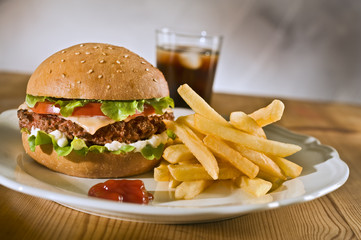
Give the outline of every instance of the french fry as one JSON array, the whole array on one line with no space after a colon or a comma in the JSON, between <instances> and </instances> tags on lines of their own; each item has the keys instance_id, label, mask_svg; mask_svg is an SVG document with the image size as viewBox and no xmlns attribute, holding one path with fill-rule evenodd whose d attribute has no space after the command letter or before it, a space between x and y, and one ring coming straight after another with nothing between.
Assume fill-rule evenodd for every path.
<instances>
[{"instance_id":1,"label":"french fry","mask_svg":"<svg viewBox=\"0 0 361 240\"><path fill-rule=\"evenodd\" d=\"M189 114L191 115L182 116L178 117L176 121L182 123L183 123L188 126L192 128L193 126L194 128L194 114Z\"/></svg>"},{"instance_id":2,"label":"french fry","mask_svg":"<svg viewBox=\"0 0 361 240\"><path fill-rule=\"evenodd\" d=\"M272 187L269 191L271 192L275 190L281 186L285 180L283 179L278 178L262 171L260 170L257 176L257 177L265 180L272 183Z\"/></svg>"},{"instance_id":3,"label":"french fry","mask_svg":"<svg viewBox=\"0 0 361 240\"><path fill-rule=\"evenodd\" d=\"M292 162L284 158L275 156L271 156L271 158L282 170L285 174L287 176L291 178L294 178L298 177L301 173L303 168L295 163Z\"/></svg>"},{"instance_id":4,"label":"french fry","mask_svg":"<svg viewBox=\"0 0 361 240\"><path fill-rule=\"evenodd\" d=\"M283 114L285 106L284 105L282 101L276 99L272 101L269 105L263 108L257 110L249 115L251 117L257 122L259 126L263 127L270 124L280 120Z\"/></svg>"},{"instance_id":5,"label":"french fry","mask_svg":"<svg viewBox=\"0 0 361 240\"><path fill-rule=\"evenodd\" d=\"M248 115L240 111L231 113L229 123L186 84L178 87L178 92L193 110L195 114L180 117L174 122L167 120L163 121L168 129L172 130L178 137L164 150L163 158L168 161L162 161L160 165L154 169L154 178L158 181L169 181L169 188L175 188L175 199L193 199L203 191L216 180L225 180L232 181L244 190L257 197L262 196L279 187L288 177L292 178L300 175L302 167L283 158L302 149L297 145L268 140L262 127L279 120L282 116L284 109L284 104L278 100L274 100L271 104Z\"/></svg>"},{"instance_id":6,"label":"french fry","mask_svg":"<svg viewBox=\"0 0 361 240\"><path fill-rule=\"evenodd\" d=\"M205 135L199 132L194 126L194 114L190 114L192 115L183 116L179 117L176 121L177 123L181 123L184 124L192 129L192 131L196 134L199 139L203 139L205 136Z\"/></svg>"},{"instance_id":7,"label":"french fry","mask_svg":"<svg viewBox=\"0 0 361 240\"><path fill-rule=\"evenodd\" d=\"M257 197L258 197L262 196L268 193L272 186L272 183L267 181L260 178L257 178L251 179L246 176L241 176L235 180L236 185L245 191Z\"/></svg>"},{"instance_id":8,"label":"french fry","mask_svg":"<svg viewBox=\"0 0 361 240\"><path fill-rule=\"evenodd\" d=\"M165 146L169 146L179 144L183 144L183 143L177 136L174 140L170 139L169 140L170 142Z\"/></svg>"},{"instance_id":9,"label":"french fry","mask_svg":"<svg viewBox=\"0 0 361 240\"><path fill-rule=\"evenodd\" d=\"M266 138L266 136L264 130L257 123L254 119L243 112L237 111L239 112L232 112L230 115L230 122L234 127L238 129L246 132L259 137Z\"/></svg>"},{"instance_id":10,"label":"french fry","mask_svg":"<svg viewBox=\"0 0 361 240\"><path fill-rule=\"evenodd\" d=\"M218 113L202 98L191 88L186 84L182 84L177 90L179 94L184 100L195 112L221 124L225 125L229 125L229 123Z\"/></svg>"},{"instance_id":11,"label":"french fry","mask_svg":"<svg viewBox=\"0 0 361 240\"><path fill-rule=\"evenodd\" d=\"M170 163L174 164L178 163L182 161L186 161L194 158L194 156L184 144L178 144L169 146L167 148L166 147L163 153L163 158L169 162Z\"/></svg>"},{"instance_id":12,"label":"french fry","mask_svg":"<svg viewBox=\"0 0 361 240\"><path fill-rule=\"evenodd\" d=\"M195 198L198 195L208 187L213 181L207 180L196 180L198 181L183 182L175 188L175 198L178 199L186 199L186 200Z\"/></svg>"},{"instance_id":13,"label":"french fry","mask_svg":"<svg viewBox=\"0 0 361 240\"><path fill-rule=\"evenodd\" d=\"M160 165L158 167L154 168L154 177L155 181L168 181L172 178L171 177L168 167L168 163L163 163L166 161L162 161Z\"/></svg>"},{"instance_id":14,"label":"french fry","mask_svg":"<svg viewBox=\"0 0 361 240\"><path fill-rule=\"evenodd\" d=\"M265 180L273 183L279 181L283 180L282 181L284 180L282 179L281 179L272 175L261 170L260 170L257 176L259 178L261 178Z\"/></svg>"},{"instance_id":15,"label":"french fry","mask_svg":"<svg viewBox=\"0 0 361 240\"><path fill-rule=\"evenodd\" d=\"M199 162L193 155L193 158L188 160L182 161L181 160L178 164L180 165L189 164L199 164Z\"/></svg>"},{"instance_id":16,"label":"french fry","mask_svg":"<svg viewBox=\"0 0 361 240\"><path fill-rule=\"evenodd\" d=\"M274 161L264 154L247 148L243 146L236 144L232 144L231 146L237 150L240 154L248 159L258 166L260 170L261 170L278 178L283 179L285 180L286 178L279 167Z\"/></svg>"},{"instance_id":17,"label":"french fry","mask_svg":"<svg viewBox=\"0 0 361 240\"><path fill-rule=\"evenodd\" d=\"M198 160L203 166L207 172L214 180L218 179L219 168L216 160L214 156L210 151L196 135L192 131L192 130L183 124L176 123L168 120L163 120L167 128L172 130L182 141Z\"/></svg>"},{"instance_id":18,"label":"french fry","mask_svg":"<svg viewBox=\"0 0 361 240\"><path fill-rule=\"evenodd\" d=\"M179 184L180 186L181 182L176 180L172 177L170 177L169 183L168 187L171 188L176 188Z\"/></svg>"},{"instance_id":19,"label":"french fry","mask_svg":"<svg viewBox=\"0 0 361 240\"><path fill-rule=\"evenodd\" d=\"M238 152L229 146L223 141L217 137L209 135L207 135L203 140L204 144L210 149L218 156L226 160L239 170L249 177L252 178L256 177L258 173L259 169L259 167L246 158L244 157Z\"/></svg>"},{"instance_id":20,"label":"french fry","mask_svg":"<svg viewBox=\"0 0 361 240\"><path fill-rule=\"evenodd\" d=\"M195 114L195 127L201 132L205 134L213 135L218 136L225 140L239 144L256 151L262 152L268 155L272 155L276 156L285 157L293 154L302 149L299 146L260 138L243 132L236 129L219 124L204 117L198 114Z\"/></svg>"},{"instance_id":21,"label":"french fry","mask_svg":"<svg viewBox=\"0 0 361 240\"><path fill-rule=\"evenodd\" d=\"M168 167L171 177L178 181L185 181L206 180L212 180L212 177L209 175L201 164L190 164L174 165L170 164L172 165L168 165ZM241 172L232 166L228 164L226 165L220 165L219 170L219 175L218 179L224 180L225 179L232 179L237 177L241 175Z\"/></svg>"}]
</instances>

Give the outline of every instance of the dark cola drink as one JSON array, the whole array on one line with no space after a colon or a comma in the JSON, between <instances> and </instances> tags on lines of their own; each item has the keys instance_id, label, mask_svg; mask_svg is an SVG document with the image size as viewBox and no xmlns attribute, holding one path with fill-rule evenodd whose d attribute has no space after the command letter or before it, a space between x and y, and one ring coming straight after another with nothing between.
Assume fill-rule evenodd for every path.
<instances>
[{"instance_id":1,"label":"dark cola drink","mask_svg":"<svg viewBox=\"0 0 361 240\"><path fill-rule=\"evenodd\" d=\"M177 93L177 88L181 85L186 83L204 99L208 102L210 102L212 92L212 88L218 60L219 53L205 48L186 46L165 46L157 46L157 66L164 74L169 86L170 92L170 96L174 99L176 107L181 107L190 108Z\"/></svg>"}]
</instances>

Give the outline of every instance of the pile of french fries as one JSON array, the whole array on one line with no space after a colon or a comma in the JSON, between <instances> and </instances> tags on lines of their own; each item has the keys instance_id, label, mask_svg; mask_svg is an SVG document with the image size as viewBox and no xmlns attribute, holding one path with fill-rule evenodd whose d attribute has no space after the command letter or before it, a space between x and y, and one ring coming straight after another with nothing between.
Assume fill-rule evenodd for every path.
<instances>
[{"instance_id":1,"label":"pile of french fries","mask_svg":"<svg viewBox=\"0 0 361 240\"><path fill-rule=\"evenodd\" d=\"M164 159L154 171L154 177L156 181L169 181L169 188L175 188L175 199L192 199L198 195L214 182L224 180L232 180L236 186L258 198L277 188L287 179L298 177L301 173L302 167L284 158L302 150L299 146L291 144L268 140L262 127L280 120L284 110L284 105L280 100L275 100L269 105L250 114L246 114L240 111L231 113L229 122L225 119L212 108L196 93L186 84L178 87L178 92L181 96L193 110L195 114L180 117L175 121L165 121L166 127L174 132L177 137L174 144L167 147L163 155Z\"/></svg>"}]
</instances>

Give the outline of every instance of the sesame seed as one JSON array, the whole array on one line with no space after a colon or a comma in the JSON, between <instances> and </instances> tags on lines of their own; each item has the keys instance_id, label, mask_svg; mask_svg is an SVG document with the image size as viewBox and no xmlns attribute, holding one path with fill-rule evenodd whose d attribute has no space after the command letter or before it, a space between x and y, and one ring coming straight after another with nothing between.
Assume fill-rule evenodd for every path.
<instances>
[{"instance_id":1,"label":"sesame seed","mask_svg":"<svg viewBox=\"0 0 361 240\"><path fill-rule=\"evenodd\" d=\"M63 72L62 77L65 78L66 76L65 72L64 74Z\"/></svg>"},{"instance_id":2,"label":"sesame seed","mask_svg":"<svg viewBox=\"0 0 361 240\"><path fill-rule=\"evenodd\" d=\"M107 56L107 53L103 52L102 55Z\"/></svg>"},{"instance_id":3,"label":"sesame seed","mask_svg":"<svg viewBox=\"0 0 361 240\"><path fill-rule=\"evenodd\" d=\"M128 58L128 55L124 55L124 58Z\"/></svg>"},{"instance_id":4,"label":"sesame seed","mask_svg":"<svg viewBox=\"0 0 361 240\"><path fill-rule=\"evenodd\" d=\"M112 86L108 85L106 87L107 89L111 89L109 88Z\"/></svg>"},{"instance_id":5,"label":"sesame seed","mask_svg":"<svg viewBox=\"0 0 361 240\"><path fill-rule=\"evenodd\" d=\"M79 52L75 52L75 55L79 55L81 53Z\"/></svg>"},{"instance_id":6,"label":"sesame seed","mask_svg":"<svg viewBox=\"0 0 361 240\"><path fill-rule=\"evenodd\" d=\"M94 72L93 68L92 70L91 68L87 73L89 74Z\"/></svg>"},{"instance_id":7,"label":"sesame seed","mask_svg":"<svg viewBox=\"0 0 361 240\"><path fill-rule=\"evenodd\" d=\"M98 62L101 63L105 63L105 61L106 60L102 59Z\"/></svg>"},{"instance_id":8,"label":"sesame seed","mask_svg":"<svg viewBox=\"0 0 361 240\"><path fill-rule=\"evenodd\" d=\"M89 52L85 52L85 54L87 54L88 55L92 53Z\"/></svg>"},{"instance_id":9,"label":"sesame seed","mask_svg":"<svg viewBox=\"0 0 361 240\"><path fill-rule=\"evenodd\" d=\"M118 64L120 64L120 61L118 60L115 62Z\"/></svg>"},{"instance_id":10,"label":"sesame seed","mask_svg":"<svg viewBox=\"0 0 361 240\"><path fill-rule=\"evenodd\" d=\"M94 46L94 49L98 49L99 47L98 46Z\"/></svg>"},{"instance_id":11,"label":"sesame seed","mask_svg":"<svg viewBox=\"0 0 361 240\"><path fill-rule=\"evenodd\" d=\"M108 46L108 49L114 49L110 46Z\"/></svg>"},{"instance_id":12,"label":"sesame seed","mask_svg":"<svg viewBox=\"0 0 361 240\"><path fill-rule=\"evenodd\" d=\"M157 82L157 80L155 78L151 79L155 82Z\"/></svg>"},{"instance_id":13,"label":"sesame seed","mask_svg":"<svg viewBox=\"0 0 361 240\"><path fill-rule=\"evenodd\" d=\"M103 78L103 75L98 75L99 80L101 78Z\"/></svg>"},{"instance_id":14,"label":"sesame seed","mask_svg":"<svg viewBox=\"0 0 361 240\"><path fill-rule=\"evenodd\" d=\"M81 47L82 47L85 45L83 44L78 45Z\"/></svg>"},{"instance_id":15,"label":"sesame seed","mask_svg":"<svg viewBox=\"0 0 361 240\"><path fill-rule=\"evenodd\" d=\"M79 62L84 63L87 61L83 60Z\"/></svg>"},{"instance_id":16,"label":"sesame seed","mask_svg":"<svg viewBox=\"0 0 361 240\"><path fill-rule=\"evenodd\" d=\"M78 84L81 84L81 81L77 81Z\"/></svg>"},{"instance_id":17,"label":"sesame seed","mask_svg":"<svg viewBox=\"0 0 361 240\"><path fill-rule=\"evenodd\" d=\"M67 51L64 50L60 53L65 53Z\"/></svg>"},{"instance_id":18,"label":"sesame seed","mask_svg":"<svg viewBox=\"0 0 361 240\"><path fill-rule=\"evenodd\" d=\"M61 62L65 62L65 60L63 59L61 59Z\"/></svg>"},{"instance_id":19,"label":"sesame seed","mask_svg":"<svg viewBox=\"0 0 361 240\"><path fill-rule=\"evenodd\" d=\"M146 67L145 71L149 71L148 67L147 69Z\"/></svg>"},{"instance_id":20,"label":"sesame seed","mask_svg":"<svg viewBox=\"0 0 361 240\"><path fill-rule=\"evenodd\" d=\"M144 60L143 62L142 60L141 64L145 64Z\"/></svg>"}]
</instances>

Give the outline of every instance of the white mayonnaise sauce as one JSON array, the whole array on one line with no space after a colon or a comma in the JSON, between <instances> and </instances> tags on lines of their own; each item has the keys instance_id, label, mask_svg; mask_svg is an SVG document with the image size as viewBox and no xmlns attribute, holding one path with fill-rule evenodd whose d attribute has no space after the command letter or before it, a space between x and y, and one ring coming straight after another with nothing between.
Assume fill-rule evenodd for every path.
<instances>
[{"instance_id":1,"label":"white mayonnaise sauce","mask_svg":"<svg viewBox=\"0 0 361 240\"><path fill-rule=\"evenodd\" d=\"M54 136L55 139L58 145L58 146L63 147L67 146L68 144L68 140L65 135L65 134L59 131L60 130L56 130L49 133L49 134L53 136Z\"/></svg>"},{"instance_id":2,"label":"white mayonnaise sauce","mask_svg":"<svg viewBox=\"0 0 361 240\"><path fill-rule=\"evenodd\" d=\"M153 135L150 139L138 141L130 144L123 143L117 142L119 141L114 141L110 143L105 144L105 147L110 151L115 151L119 150L122 146L129 145L135 147L134 151L137 152L139 152L148 144L152 145L153 147L157 147L161 144L163 143L163 144L167 143L168 139L168 135L165 132L162 133L157 135Z\"/></svg>"}]
</instances>

